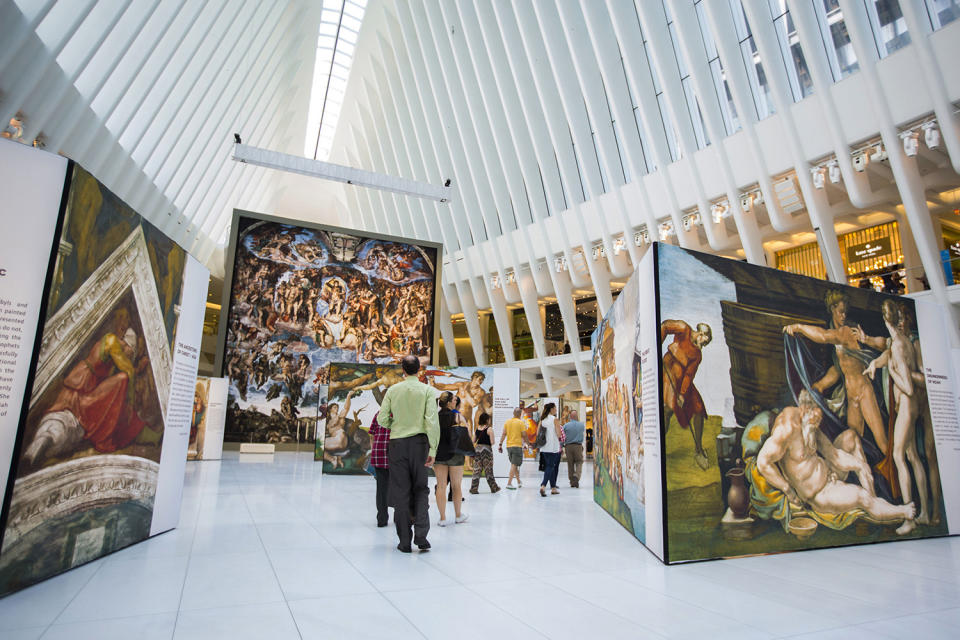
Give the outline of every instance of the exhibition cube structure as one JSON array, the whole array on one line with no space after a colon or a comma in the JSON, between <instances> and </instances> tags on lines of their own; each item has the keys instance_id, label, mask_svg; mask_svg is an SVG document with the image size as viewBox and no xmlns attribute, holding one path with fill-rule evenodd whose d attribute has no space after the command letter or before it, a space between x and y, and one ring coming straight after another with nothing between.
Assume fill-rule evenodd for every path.
<instances>
[{"instance_id":1,"label":"exhibition cube structure","mask_svg":"<svg viewBox=\"0 0 960 640\"><path fill-rule=\"evenodd\" d=\"M83 168L66 158L0 139L0 171L11 186L2 203L3 219L12 228L0 237L0 486L4 506L0 520L0 595L5 595L174 527L178 524L209 271L156 227L144 219Z\"/></svg>"},{"instance_id":2,"label":"exhibition cube structure","mask_svg":"<svg viewBox=\"0 0 960 640\"><path fill-rule=\"evenodd\" d=\"M663 561L671 563L955 534L960 528L960 452L953 356L942 313L937 305L846 286L655 242L593 335L595 501Z\"/></svg>"}]
</instances>

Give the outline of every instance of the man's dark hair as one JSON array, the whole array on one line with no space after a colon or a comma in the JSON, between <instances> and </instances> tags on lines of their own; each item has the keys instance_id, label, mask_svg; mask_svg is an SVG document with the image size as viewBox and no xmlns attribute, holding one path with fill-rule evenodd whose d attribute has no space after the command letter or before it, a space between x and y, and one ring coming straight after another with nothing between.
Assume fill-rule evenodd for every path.
<instances>
[{"instance_id":1,"label":"man's dark hair","mask_svg":"<svg viewBox=\"0 0 960 640\"><path fill-rule=\"evenodd\" d=\"M419 358L413 355L407 355L402 358L401 363L404 373L408 375L416 375L420 368L420 363Z\"/></svg>"}]
</instances>

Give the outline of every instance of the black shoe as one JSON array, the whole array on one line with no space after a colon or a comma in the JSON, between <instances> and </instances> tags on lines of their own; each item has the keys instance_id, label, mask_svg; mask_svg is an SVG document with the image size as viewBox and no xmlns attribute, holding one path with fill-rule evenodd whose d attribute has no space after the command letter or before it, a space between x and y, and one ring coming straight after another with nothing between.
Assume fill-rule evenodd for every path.
<instances>
[{"instance_id":1,"label":"black shoe","mask_svg":"<svg viewBox=\"0 0 960 640\"><path fill-rule=\"evenodd\" d=\"M397 549L402 552L405 553L411 553L412 551L411 547L409 544L405 545L401 543L397 545Z\"/></svg>"},{"instance_id":2,"label":"black shoe","mask_svg":"<svg viewBox=\"0 0 960 640\"><path fill-rule=\"evenodd\" d=\"M377 526L379 528L387 527L389 525L386 522L380 523L378 521Z\"/></svg>"},{"instance_id":3,"label":"black shoe","mask_svg":"<svg viewBox=\"0 0 960 640\"><path fill-rule=\"evenodd\" d=\"M424 540L421 542L417 542L416 544L418 548L421 552L429 551L432 547L428 540Z\"/></svg>"}]
</instances>

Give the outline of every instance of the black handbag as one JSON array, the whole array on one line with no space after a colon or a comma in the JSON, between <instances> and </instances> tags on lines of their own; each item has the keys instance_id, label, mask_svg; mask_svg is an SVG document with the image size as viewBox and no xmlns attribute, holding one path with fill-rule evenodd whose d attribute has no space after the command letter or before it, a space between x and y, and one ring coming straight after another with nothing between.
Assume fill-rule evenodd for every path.
<instances>
[{"instance_id":1,"label":"black handbag","mask_svg":"<svg viewBox=\"0 0 960 640\"><path fill-rule=\"evenodd\" d=\"M453 449L456 454L460 454L466 456L476 456L476 451L467 427L460 425L452 427L452 430L455 431L455 445Z\"/></svg>"}]
</instances>

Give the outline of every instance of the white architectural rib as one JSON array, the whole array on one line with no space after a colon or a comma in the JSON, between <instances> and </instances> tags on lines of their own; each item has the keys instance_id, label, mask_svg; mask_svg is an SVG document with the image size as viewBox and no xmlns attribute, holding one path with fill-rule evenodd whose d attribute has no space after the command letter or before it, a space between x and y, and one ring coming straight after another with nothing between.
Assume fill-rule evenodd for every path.
<instances>
[{"instance_id":1,"label":"white architectural rib","mask_svg":"<svg viewBox=\"0 0 960 640\"><path fill-rule=\"evenodd\" d=\"M728 140L719 110L719 104L715 101L707 101L703 96L713 95L714 89L706 59L706 53L693 5L679 2L671 2L676 34L699 99L704 122L718 158L717 167L720 171L728 206L732 212L747 260L754 264L766 265L766 260L762 248L757 220L754 211L745 211L740 202L740 193L732 171Z\"/></svg>"},{"instance_id":2,"label":"white architectural rib","mask_svg":"<svg viewBox=\"0 0 960 640\"><path fill-rule=\"evenodd\" d=\"M842 283L847 281L832 214L825 190L814 188L810 172L810 164L805 160L798 127L793 114L791 94L784 64L775 62L781 59L771 18L767 7L747 2L743 5L750 23L755 42L763 60L767 61L764 70L770 85L777 115L781 119L788 141L788 146L796 177L812 224L815 231L828 277L833 282Z\"/></svg>"}]
</instances>

